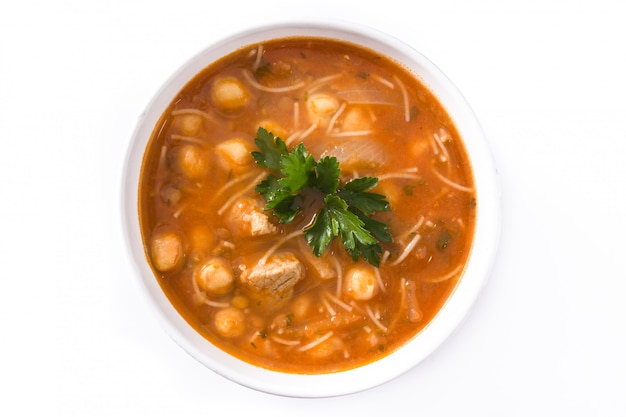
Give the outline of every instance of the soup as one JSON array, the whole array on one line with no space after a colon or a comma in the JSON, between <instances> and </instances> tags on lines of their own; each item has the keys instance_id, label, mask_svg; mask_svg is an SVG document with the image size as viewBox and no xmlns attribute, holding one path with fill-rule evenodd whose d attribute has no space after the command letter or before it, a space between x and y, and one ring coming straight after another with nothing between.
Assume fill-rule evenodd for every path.
<instances>
[{"instance_id":1,"label":"soup","mask_svg":"<svg viewBox=\"0 0 626 417\"><path fill-rule=\"evenodd\" d=\"M399 348L426 327L449 298L462 274L473 240L476 201L471 168L461 139L449 115L428 88L403 66L373 51L327 38L293 38L278 39L242 48L206 67L181 90L156 125L144 156L139 193L139 214L146 256L163 291L180 314L202 336L231 355L261 367L288 373L320 374L351 369L379 359ZM329 187L324 172L336 172L337 182ZM280 165L282 177L271 170ZM303 188L294 191L300 177ZM287 186L287 196L278 189Z\"/></svg>"}]
</instances>

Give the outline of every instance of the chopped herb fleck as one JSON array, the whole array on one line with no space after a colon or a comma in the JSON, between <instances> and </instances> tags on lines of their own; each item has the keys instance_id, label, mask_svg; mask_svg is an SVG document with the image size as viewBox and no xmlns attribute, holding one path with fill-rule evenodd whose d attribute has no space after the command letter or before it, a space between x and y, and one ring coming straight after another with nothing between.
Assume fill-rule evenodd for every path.
<instances>
[{"instance_id":1,"label":"chopped herb fleck","mask_svg":"<svg viewBox=\"0 0 626 417\"><path fill-rule=\"evenodd\" d=\"M441 251L447 248L449 244L452 237L450 233L446 230L444 230L444 231L440 236L437 245L438 249Z\"/></svg>"}]
</instances>

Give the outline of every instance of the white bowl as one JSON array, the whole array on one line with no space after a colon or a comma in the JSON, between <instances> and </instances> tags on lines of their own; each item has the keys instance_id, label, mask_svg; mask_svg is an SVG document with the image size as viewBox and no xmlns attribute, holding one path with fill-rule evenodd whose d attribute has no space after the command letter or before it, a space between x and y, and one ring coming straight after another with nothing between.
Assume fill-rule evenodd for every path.
<instances>
[{"instance_id":1,"label":"white bowl","mask_svg":"<svg viewBox=\"0 0 626 417\"><path fill-rule=\"evenodd\" d=\"M250 388L278 395L301 397L322 397L342 395L365 390L391 380L415 366L435 350L457 327L467 315L488 277L497 247L500 223L500 201L497 174L484 132L464 97L443 73L425 57L408 45L394 38L371 28L340 22L302 21L276 24L249 29L214 43L187 62L165 84L149 104L138 123L128 150L123 179L122 209L124 230L129 251L148 300L161 323L175 342L200 362L220 375ZM277 372L257 367L233 357L211 344L186 322L167 299L147 262L140 231L138 215L138 186L143 155L154 127L172 100L188 81L210 63L240 47L270 39L296 35L330 37L362 45L381 52L411 68L443 103L456 125L471 160L478 202L474 241L465 271L456 288L441 310L427 327L405 345L388 356L371 364L343 372L317 375L301 375Z\"/></svg>"}]
</instances>

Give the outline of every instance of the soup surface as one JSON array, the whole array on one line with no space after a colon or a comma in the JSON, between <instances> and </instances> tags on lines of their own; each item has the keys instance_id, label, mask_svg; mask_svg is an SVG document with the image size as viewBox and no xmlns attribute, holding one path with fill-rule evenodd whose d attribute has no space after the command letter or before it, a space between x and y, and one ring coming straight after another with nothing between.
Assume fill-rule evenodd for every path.
<instances>
[{"instance_id":1,"label":"soup surface","mask_svg":"<svg viewBox=\"0 0 626 417\"><path fill-rule=\"evenodd\" d=\"M139 214L147 258L163 290L180 314L205 338L236 357L262 367L292 373L326 373L349 369L377 360L401 346L423 329L443 306L461 277L472 243L476 202L471 168L463 144L451 119L436 98L413 74L395 62L372 51L331 39L287 38L242 48L207 67L186 85L170 105L155 128L142 165ZM341 187L356 177L377 177L369 192L383 195L389 207L373 212L370 218L388 226L389 238L376 243L379 250L374 260L351 256L338 237L317 257L303 233L318 216L324 200L323 192L308 190L298 197L300 210L288 221L281 222L257 187L271 172L256 161L253 152L261 152L255 139L260 131L282 139L288 151L302 143L315 162L333 156L339 164Z\"/></svg>"}]
</instances>

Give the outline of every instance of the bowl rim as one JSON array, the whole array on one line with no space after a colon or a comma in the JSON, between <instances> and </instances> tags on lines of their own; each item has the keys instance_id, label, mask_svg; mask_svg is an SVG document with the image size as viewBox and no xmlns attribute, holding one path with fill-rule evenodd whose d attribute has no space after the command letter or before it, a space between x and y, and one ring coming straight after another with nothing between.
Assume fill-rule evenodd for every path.
<instances>
[{"instance_id":1,"label":"bowl rim","mask_svg":"<svg viewBox=\"0 0 626 417\"><path fill-rule=\"evenodd\" d=\"M459 90L437 66L410 45L376 28L351 22L326 19L303 19L269 23L237 31L211 43L180 66L155 94L139 118L127 149L123 166L121 190L121 216L126 252L138 278L143 299L171 339L199 362L223 377L252 389L281 396L309 398L338 396L363 391L385 383L412 369L437 349L463 323L490 276L499 243L501 215L499 178L486 136L474 112ZM465 270L455 289L437 315L417 336L386 357L364 366L336 373L305 375L278 372L255 366L231 356L213 345L195 331L177 312L164 294L147 263L138 220L138 186L144 151L155 125L173 98L190 79L208 64L240 47L270 39L291 36L314 36L339 39L376 50L406 66L432 90L450 114L461 136L470 159L476 187L477 201L475 235Z\"/></svg>"}]
</instances>

